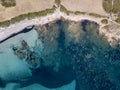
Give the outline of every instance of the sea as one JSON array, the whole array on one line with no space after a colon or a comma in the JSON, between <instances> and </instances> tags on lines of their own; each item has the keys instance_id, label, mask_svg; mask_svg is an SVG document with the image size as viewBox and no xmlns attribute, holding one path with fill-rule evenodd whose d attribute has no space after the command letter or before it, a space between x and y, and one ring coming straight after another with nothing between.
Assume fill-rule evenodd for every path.
<instances>
[{"instance_id":1,"label":"sea","mask_svg":"<svg viewBox=\"0 0 120 90\"><path fill-rule=\"evenodd\" d=\"M33 28L26 28L17 33L15 33L0 42L0 90L120 90L120 69L119 71L120 65L120 45L118 44L111 46L109 42L107 41L107 37L99 33L99 25L95 22L87 20L83 20L78 22L73 21L62 18L46 24L38 26L33 25Z\"/></svg>"}]
</instances>

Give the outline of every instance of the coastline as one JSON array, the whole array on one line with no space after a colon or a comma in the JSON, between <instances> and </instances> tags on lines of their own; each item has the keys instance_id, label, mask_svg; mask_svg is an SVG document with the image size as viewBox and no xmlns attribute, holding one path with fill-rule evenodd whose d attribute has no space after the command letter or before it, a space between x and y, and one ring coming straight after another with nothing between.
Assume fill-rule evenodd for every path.
<instances>
[{"instance_id":1,"label":"coastline","mask_svg":"<svg viewBox=\"0 0 120 90\"><path fill-rule=\"evenodd\" d=\"M39 25L43 25L50 22L54 21L58 19L61 19L62 16L64 19L78 22L78 21L87 20L95 22L99 25L99 33L105 36L105 38L106 36L109 43L110 41L110 45L113 45L114 40L113 39L113 38L117 40L119 40L120 38L120 37L118 34L117 36L115 32L114 34L114 30L113 32L109 32L105 29L102 27L106 26L102 23L101 22L102 19L105 19L103 18L99 18L88 15L84 15L80 14L82 15L78 15L72 14L68 15L60 11L58 7L54 13L46 15L47 16L39 17L35 18L30 20L26 19L22 21L18 22L14 24L9 25L11 26L6 27L2 28L4 27L0 27L0 41L2 41L7 38L11 36L11 35L19 32L25 28L32 25L37 25L35 26Z\"/></svg>"}]
</instances>

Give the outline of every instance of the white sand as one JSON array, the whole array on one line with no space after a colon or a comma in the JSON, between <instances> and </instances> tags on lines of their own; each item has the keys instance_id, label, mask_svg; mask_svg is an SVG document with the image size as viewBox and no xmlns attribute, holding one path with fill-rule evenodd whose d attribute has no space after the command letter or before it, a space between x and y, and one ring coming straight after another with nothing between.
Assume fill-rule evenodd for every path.
<instances>
[{"instance_id":1,"label":"white sand","mask_svg":"<svg viewBox=\"0 0 120 90\"><path fill-rule=\"evenodd\" d=\"M64 13L60 12L60 10L58 9L52 14L51 14L38 18L33 19L31 20L27 20L27 19L17 23L13 24L8 27L4 28L1 27L0 30L0 41L4 39L12 34L17 32L30 25L42 25L49 22L53 21L57 19L61 19L59 18L64 17L66 19L75 21L79 21L87 19L88 20L93 21L99 24L100 25L99 32L103 34L105 34L105 36L107 36L109 42L112 42L113 41L112 37L117 38L115 39L120 39L120 36L116 35L116 33L112 33L115 31L111 32L109 32L101 27L105 26L101 23L101 20L104 18L97 18L92 16L86 15L76 15L70 14L69 16Z\"/></svg>"}]
</instances>

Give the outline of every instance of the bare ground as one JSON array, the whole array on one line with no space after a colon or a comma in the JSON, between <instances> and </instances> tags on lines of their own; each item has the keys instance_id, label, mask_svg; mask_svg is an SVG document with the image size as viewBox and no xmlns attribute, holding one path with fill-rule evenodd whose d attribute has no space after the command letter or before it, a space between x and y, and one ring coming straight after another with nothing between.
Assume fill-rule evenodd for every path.
<instances>
[{"instance_id":1,"label":"bare ground","mask_svg":"<svg viewBox=\"0 0 120 90\"><path fill-rule=\"evenodd\" d=\"M15 7L11 7L7 8L3 7L0 3L0 21L4 21L12 18L16 16L30 12L34 12L44 10L48 8L52 8L52 7L54 4L54 0L16 0L16 6Z\"/></svg>"},{"instance_id":2,"label":"bare ground","mask_svg":"<svg viewBox=\"0 0 120 90\"><path fill-rule=\"evenodd\" d=\"M90 13L94 13L106 16L107 15L103 8L102 4L103 2L103 0L61 0L61 4L67 8L68 10L77 11L86 12Z\"/></svg>"}]
</instances>

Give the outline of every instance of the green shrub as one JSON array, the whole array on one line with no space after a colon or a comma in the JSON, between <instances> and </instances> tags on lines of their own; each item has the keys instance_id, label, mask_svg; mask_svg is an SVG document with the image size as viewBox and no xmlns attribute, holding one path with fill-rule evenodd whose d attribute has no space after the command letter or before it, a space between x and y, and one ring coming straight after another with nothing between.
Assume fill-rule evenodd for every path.
<instances>
[{"instance_id":1,"label":"green shrub","mask_svg":"<svg viewBox=\"0 0 120 90\"><path fill-rule=\"evenodd\" d=\"M56 5L60 6L61 2L60 0L55 0Z\"/></svg>"},{"instance_id":2,"label":"green shrub","mask_svg":"<svg viewBox=\"0 0 120 90\"><path fill-rule=\"evenodd\" d=\"M5 27L10 25L10 21L8 19L7 21L1 22L0 21L0 26Z\"/></svg>"},{"instance_id":3,"label":"green shrub","mask_svg":"<svg viewBox=\"0 0 120 90\"><path fill-rule=\"evenodd\" d=\"M120 17L118 17L115 21L118 23L120 23Z\"/></svg>"},{"instance_id":4,"label":"green shrub","mask_svg":"<svg viewBox=\"0 0 120 90\"><path fill-rule=\"evenodd\" d=\"M2 6L7 7L11 7L16 5L16 2L13 0L9 1L5 0L1 0L2 4L1 2Z\"/></svg>"},{"instance_id":5,"label":"green shrub","mask_svg":"<svg viewBox=\"0 0 120 90\"><path fill-rule=\"evenodd\" d=\"M104 9L107 13L111 13L112 9L112 0L103 0L103 7Z\"/></svg>"},{"instance_id":6,"label":"green shrub","mask_svg":"<svg viewBox=\"0 0 120 90\"><path fill-rule=\"evenodd\" d=\"M11 17L10 23L13 23L18 22L25 19L26 18L26 14L22 14L24 15L20 15L16 17L12 18Z\"/></svg>"},{"instance_id":7,"label":"green shrub","mask_svg":"<svg viewBox=\"0 0 120 90\"><path fill-rule=\"evenodd\" d=\"M107 19L103 19L102 21L101 19L101 23L106 24L108 24L108 20Z\"/></svg>"},{"instance_id":8,"label":"green shrub","mask_svg":"<svg viewBox=\"0 0 120 90\"><path fill-rule=\"evenodd\" d=\"M86 12L75 11L74 14L78 15L81 14L86 14Z\"/></svg>"},{"instance_id":9,"label":"green shrub","mask_svg":"<svg viewBox=\"0 0 120 90\"><path fill-rule=\"evenodd\" d=\"M60 11L66 13L68 16L70 14L70 10L69 12L63 5L60 5Z\"/></svg>"},{"instance_id":10,"label":"green shrub","mask_svg":"<svg viewBox=\"0 0 120 90\"><path fill-rule=\"evenodd\" d=\"M103 18L106 17L95 13L89 13L90 16L93 16L97 18Z\"/></svg>"},{"instance_id":11,"label":"green shrub","mask_svg":"<svg viewBox=\"0 0 120 90\"><path fill-rule=\"evenodd\" d=\"M48 9L37 12L32 12L25 14L20 15L10 19L11 20L5 20L7 21L0 22L0 26L5 27L10 25L11 24L15 24L13 23L18 22L27 18L27 19L31 19L37 17L43 16L49 14L49 13L53 13L56 7L54 6L50 9Z\"/></svg>"},{"instance_id":12,"label":"green shrub","mask_svg":"<svg viewBox=\"0 0 120 90\"><path fill-rule=\"evenodd\" d=\"M114 0L113 5L112 13L116 13L115 14L120 12L120 0Z\"/></svg>"},{"instance_id":13,"label":"green shrub","mask_svg":"<svg viewBox=\"0 0 120 90\"><path fill-rule=\"evenodd\" d=\"M109 30L109 25L105 25L103 28L107 30Z\"/></svg>"},{"instance_id":14,"label":"green shrub","mask_svg":"<svg viewBox=\"0 0 120 90\"><path fill-rule=\"evenodd\" d=\"M113 7L112 4L112 0L103 0L103 6L104 10L108 13L112 13L116 14L120 12L120 0L114 0L113 3Z\"/></svg>"}]
</instances>

